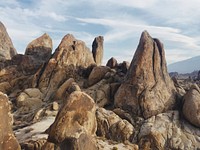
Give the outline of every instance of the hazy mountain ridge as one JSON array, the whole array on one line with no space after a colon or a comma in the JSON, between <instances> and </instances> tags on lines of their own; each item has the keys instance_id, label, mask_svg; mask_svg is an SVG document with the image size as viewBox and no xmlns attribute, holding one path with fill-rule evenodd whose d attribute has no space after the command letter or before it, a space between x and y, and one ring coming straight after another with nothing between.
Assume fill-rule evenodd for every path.
<instances>
[{"instance_id":1,"label":"hazy mountain ridge","mask_svg":"<svg viewBox=\"0 0 200 150\"><path fill-rule=\"evenodd\" d=\"M192 57L192 58L177 62L168 65L168 72L176 72L184 74L186 73L190 73L194 71L200 70L200 56L195 56L197 57Z\"/></svg>"}]
</instances>

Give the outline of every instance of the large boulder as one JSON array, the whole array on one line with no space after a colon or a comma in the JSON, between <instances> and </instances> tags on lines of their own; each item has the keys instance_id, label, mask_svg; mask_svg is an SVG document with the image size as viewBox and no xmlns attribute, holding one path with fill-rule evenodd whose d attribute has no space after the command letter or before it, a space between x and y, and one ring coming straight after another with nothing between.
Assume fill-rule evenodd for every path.
<instances>
[{"instance_id":1,"label":"large boulder","mask_svg":"<svg viewBox=\"0 0 200 150\"><path fill-rule=\"evenodd\" d=\"M17 53L9 36L7 32L5 27L1 21L0 23L0 60L10 60L13 56L17 54Z\"/></svg>"},{"instance_id":2,"label":"large boulder","mask_svg":"<svg viewBox=\"0 0 200 150\"><path fill-rule=\"evenodd\" d=\"M63 143L66 147L66 142L71 143L70 141L75 139L77 140L83 136L81 135L85 135L87 137L86 135L91 136L95 135L97 127L96 119L95 114L96 110L96 106L92 98L86 94L82 92L78 91L75 91L67 98L63 106L60 110L54 122L51 126L49 130L49 134L48 141L56 144L62 147Z\"/></svg>"},{"instance_id":3,"label":"large boulder","mask_svg":"<svg viewBox=\"0 0 200 150\"><path fill-rule=\"evenodd\" d=\"M113 57L109 59L106 65L107 66L111 68L116 68L118 64L116 59Z\"/></svg>"},{"instance_id":4,"label":"large boulder","mask_svg":"<svg viewBox=\"0 0 200 150\"><path fill-rule=\"evenodd\" d=\"M10 112L10 108L8 98L7 96L0 92L0 115L1 119L0 124L0 149L3 150L19 150L21 149L18 142L15 137L12 130L12 116Z\"/></svg>"},{"instance_id":5,"label":"large boulder","mask_svg":"<svg viewBox=\"0 0 200 150\"><path fill-rule=\"evenodd\" d=\"M24 91L20 93L16 100L16 104L18 108L17 113L22 114L28 113L29 112L34 111L42 107L43 103L42 101L43 97L43 95L40 91L39 89L35 88L28 88L30 89L25 89Z\"/></svg>"},{"instance_id":6,"label":"large boulder","mask_svg":"<svg viewBox=\"0 0 200 150\"><path fill-rule=\"evenodd\" d=\"M192 85L189 91L185 94L184 99L183 110L182 110L185 117L190 123L198 127L200 127L200 88L195 84L193 85Z\"/></svg>"},{"instance_id":7,"label":"large boulder","mask_svg":"<svg viewBox=\"0 0 200 150\"><path fill-rule=\"evenodd\" d=\"M95 38L92 45L92 51L94 59L97 65L100 66L102 62L103 56L103 50L104 52L103 47L103 43L104 39L103 36L99 36Z\"/></svg>"},{"instance_id":8,"label":"large boulder","mask_svg":"<svg viewBox=\"0 0 200 150\"><path fill-rule=\"evenodd\" d=\"M76 40L73 35L69 34L67 34L62 40L52 57L46 65L38 72L37 77L35 83L39 83L37 85L40 89L46 93L46 97L45 100L48 100L55 92L59 86L65 82L65 81L71 77L76 79L77 77L78 79L78 74L82 68L86 68L90 66L95 63L93 58L92 53L86 46L84 42L79 40Z\"/></svg>"},{"instance_id":9,"label":"large boulder","mask_svg":"<svg viewBox=\"0 0 200 150\"><path fill-rule=\"evenodd\" d=\"M106 74L106 73L110 71L110 68L109 67L101 66L96 66L98 67L94 67L90 74L88 78L88 86L90 86L95 84L101 80L103 79Z\"/></svg>"},{"instance_id":10,"label":"large boulder","mask_svg":"<svg viewBox=\"0 0 200 150\"><path fill-rule=\"evenodd\" d=\"M97 105L100 107L105 107L103 106L108 105L112 103L111 98L111 87L109 83L106 83L108 82L104 79L102 80L101 81L86 89L83 89L83 91L92 97Z\"/></svg>"},{"instance_id":11,"label":"large boulder","mask_svg":"<svg viewBox=\"0 0 200 150\"><path fill-rule=\"evenodd\" d=\"M180 118L180 115L178 111L170 111L168 112L159 114L150 118L146 120L145 121L142 125L139 132L138 137L139 142L138 142L140 149L145 150L150 150L148 149L157 150L171 149L176 150L191 150L198 149L200 148L200 144L199 139L200 135L199 128L197 128L184 121L184 120Z\"/></svg>"},{"instance_id":12,"label":"large boulder","mask_svg":"<svg viewBox=\"0 0 200 150\"><path fill-rule=\"evenodd\" d=\"M123 119L122 119L117 115L113 112L108 110L106 110L103 108L98 108L96 113L97 123L97 135L102 137L106 137L108 139L113 140L119 142L124 142L127 140L131 142L133 140L134 132L135 132L134 128L127 120Z\"/></svg>"},{"instance_id":13,"label":"large boulder","mask_svg":"<svg viewBox=\"0 0 200 150\"><path fill-rule=\"evenodd\" d=\"M121 84L115 96L115 106L129 111L133 115L139 115L145 117L143 118L148 118L152 116L162 112L168 109L172 108L175 102L175 88L173 83L167 71L165 56L163 45L158 39L154 39L149 35L147 31L144 31L141 36L140 41L132 61L129 69L126 75L125 82Z\"/></svg>"},{"instance_id":14,"label":"large boulder","mask_svg":"<svg viewBox=\"0 0 200 150\"><path fill-rule=\"evenodd\" d=\"M49 57L50 58L52 50L52 40L49 35L46 33L34 40L30 43L28 45L25 52L25 55L28 55L33 57L37 59L37 60L48 61Z\"/></svg>"}]
</instances>

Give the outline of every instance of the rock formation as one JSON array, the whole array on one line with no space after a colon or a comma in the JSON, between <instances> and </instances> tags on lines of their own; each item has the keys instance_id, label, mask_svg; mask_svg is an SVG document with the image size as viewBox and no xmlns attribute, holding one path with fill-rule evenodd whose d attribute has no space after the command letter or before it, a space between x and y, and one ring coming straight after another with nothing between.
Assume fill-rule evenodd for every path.
<instances>
[{"instance_id":1,"label":"rock formation","mask_svg":"<svg viewBox=\"0 0 200 150\"><path fill-rule=\"evenodd\" d=\"M111 68L116 68L118 64L116 59L113 57L109 59L106 65L107 66Z\"/></svg>"},{"instance_id":2,"label":"rock formation","mask_svg":"<svg viewBox=\"0 0 200 150\"><path fill-rule=\"evenodd\" d=\"M42 60L43 61L48 61L51 56L53 44L52 46L52 40L49 36L49 35L45 33L46 34L44 34L40 37L34 40L30 43L28 45L25 52L25 55L31 56L38 60L38 61Z\"/></svg>"},{"instance_id":3,"label":"rock formation","mask_svg":"<svg viewBox=\"0 0 200 150\"><path fill-rule=\"evenodd\" d=\"M103 47L103 43L104 39L103 36L99 36L95 38L92 45L92 51L94 59L98 67L99 66L100 66L102 62L103 56L103 50L104 52Z\"/></svg>"},{"instance_id":4,"label":"rock formation","mask_svg":"<svg viewBox=\"0 0 200 150\"><path fill-rule=\"evenodd\" d=\"M2 55L3 61L0 60L0 90L8 95L8 97L0 92L0 116L2 120L0 123L0 150L9 149L18 150L22 149L29 150L98 150L114 150L118 149L123 150L163 150L165 149L196 150L200 149L200 118L199 120L200 81L196 80L180 79L178 77L171 80L167 72L164 50L162 43L157 39L153 39L145 30L142 34L138 47L131 63L125 61L118 63L113 57L108 61L107 66L100 66L102 61L103 53L103 37L98 37L94 39L92 52L86 47L85 43L74 38L72 34L67 34L52 55L52 39L46 34L34 40L27 46L25 54L15 54L10 61L7 55ZM0 49L0 55L6 52ZM5 44L0 39L0 46Z\"/></svg>"},{"instance_id":5,"label":"rock formation","mask_svg":"<svg viewBox=\"0 0 200 150\"><path fill-rule=\"evenodd\" d=\"M88 78L88 86L94 85L95 84L104 78L105 74L109 72L111 70L107 67L101 66L96 66L98 67L94 67L90 74Z\"/></svg>"},{"instance_id":6,"label":"rock formation","mask_svg":"<svg viewBox=\"0 0 200 150\"><path fill-rule=\"evenodd\" d=\"M135 115L140 115L144 117L144 118L148 118L164 111L165 110L172 108L175 101L175 89L174 85L167 72L166 62L165 55L162 43L157 39L153 39L145 30L141 36L140 41L132 61L129 69L126 76L125 81L120 87L115 96L115 106L128 110Z\"/></svg>"},{"instance_id":7,"label":"rock formation","mask_svg":"<svg viewBox=\"0 0 200 150\"><path fill-rule=\"evenodd\" d=\"M21 150L20 146L15 137L12 130L12 116L10 112L10 107L9 103L8 98L7 96L0 92L0 115L1 119L0 126L0 134L1 132L0 141L0 149L3 150L9 149L12 150Z\"/></svg>"},{"instance_id":8,"label":"rock formation","mask_svg":"<svg viewBox=\"0 0 200 150\"><path fill-rule=\"evenodd\" d=\"M96 113L97 119L97 126L98 126L97 130L97 134L98 136L102 136L115 141L122 142L127 141L125 140L131 141L133 140L134 134L134 129L133 125L130 124L127 120L123 120L113 112L111 111L106 110L102 108L98 108Z\"/></svg>"},{"instance_id":9,"label":"rock formation","mask_svg":"<svg viewBox=\"0 0 200 150\"><path fill-rule=\"evenodd\" d=\"M9 36L4 25L2 25L4 24L0 22L0 61L5 60L10 60L13 56L17 54L17 53Z\"/></svg>"},{"instance_id":10,"label":"rock formation","mask_svg":"<svg viewBox=\"0 0 200 150\"><path fill-rule=\"evenodd\" d=\"M168 111L170 112L162 113L160 114L152 117L145 121L143 125L141 126L139 136L138 134L139 144L140 148L145 150L148 149L152 149L152 150L156 149L160 150L167 149L174 149L187 150L185 149L192 150L197 149L200 147L199 136L200 136L199 129L192 126L183 120L178 116L180 116L178 111Z\"/></svg>"},{"instance_id":11,"label":"rock formation","mask_svg":"<svg viewBox=\"0 0 200 150\"><path fill-rule=\"evenodd\" d=\"M196 85L192 85L194 86L191 86L190 90L186 93L184 97L183 112L184 115L189 122L198 127L200 127L200 88Z\"/></svg>"},{"instance_id":12,"label":"rock formation","mask_svg":"<svg viewBox=\"0 0 200 150\"><path fill-rule=\"evenodd\" d=\"M77 140L83 136L92 135L90 136L95 135L96 130L97 126L95 114L96 110L96 107L94 102L93 99L86 94L82 92L78 91L74 91L65 101L65 103L59 112L54 122L50 127L48 141L59 145L63 145L63 144L68 142L69 143L77 139Z\"/></svg>"},{"instance_id":13,"label":"rock formation","mask_svg":"<svg viewBox=\"0 0 200 150\"><path fill-rule=\"evenodd\" d=\"M58 87L68 79L71 77L76 78L78 74L82 68L86 68L94 64L95 64L92 54L86 46L84 42L79 40L76 40L73 35L69 34L67 34L62 40L52 57L47 64L38 73L35 83L38 83L37 87L39 87L42 91L46 92L46 96L45 101L49 100Z\"/></svg>"}]
</instances>

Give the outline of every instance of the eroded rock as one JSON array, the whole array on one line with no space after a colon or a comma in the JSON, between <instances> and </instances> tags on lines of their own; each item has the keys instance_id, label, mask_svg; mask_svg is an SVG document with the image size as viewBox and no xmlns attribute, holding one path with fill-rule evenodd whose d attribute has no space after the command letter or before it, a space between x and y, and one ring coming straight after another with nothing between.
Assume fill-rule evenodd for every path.
<instances>
[{"instance_id":1,"label":"eroded rock","mask_svg":"<svg viewBox=\"0 0 200 150\"><path fill-rule=\"evenodd\" d=\"M125 81L119 88L115 96L115 106L124 109L128 110L134 115L140 115L144 117L144 118L148 118L152 116L162 112L173 107L175 102L175 89L174 85L167 72L166 62L165 57L163 46L161 42L157 39L153 39L145 30L141 36L140 41L132 61L129 69L126 76Z\"/></svg>"},{"instance_id":2,"label":"eroded rock","mask_svg":"<svg viewBox=\"0 0 200 150\"><path fill-rule=\"evenodd\" d=\"M162 113L158 115L152 117L146 120L144 124L142 126L140 130L140 132L138 136L140 149L156 149L160 150L165 149L178 149L182 150L191 149L196 149L200 148L200 141L199 143L200 132L198 128L196 128L183 120L179 117L179 112L177 111L169 111L171 112Z\"/></svg>"},{"instance_id":3,"label":"eroded rock","mask_svg":"<svg viewBox=\"0 0 200 150\"><path fill-rule=\"evenodd\" d=\"M103 108L98 108L96 113L97 121L97 135L100 136L105 137L108 139L110 139L119 142L123 142L127 140L132 142L134 133L134 127L126 120L121 119L120 117L113 112L108 110L106 110Z\"/></svg>"},{"instance_id":4,"label":"eroded rock","mask_svg":"<svg viewBox=\"0 0 200 150\"><path fill-rule=\"evenodd\" d=\"M44 67L38 75L39 75L35 82L38 83L38 87L45 93L45 101L46 101L50 100L52 96L60 85L64 83L67 79L72 78L76 79L77 78L81 68L86 68L93 64L95 64L91 51L86 46L84 42L79 40L76 40L71 34L67 34L62 40L52 57L49 61L47 65L45 66Z\"/></svg>"},{"instance_id":5,"label":"eroded rock","mask_svg":"<svg viewBox=\"0 0 200 150\"><path fill-rule=\"evenodd\" d=\"M1 132L0 141L0 149L3 150L9 150L7 149L16 150L21 150L21 149L18 142L15 137L12 130L12 116L10 112L10 107L8 99L8 97L1 92L0 93L0 119L1 117L0 126L0 134Z\"/></svg>"},{"instance_id":6,"label":"eroded rock","mask_svg":"<svg viewBox=\"0 0 200 150\"><path fill-rule=\"evenodd\" d=\"M94 59L98 67L99 66L100 66L102 62L103 56L103 43L104 39L103 36L99 36L95 38L92 45L92 51Z\"/></svg>"},{"instance_id":7,"label":"eroded rock","mask_svg":"<svg viewBox=\"0 0 200 150\"><path fill-rule=\"evenodd\" d=\"M185 94L184 99L183 110L182 110L184 115L189 122L198 127L200 127L200 88L195 84L193 85L192 85L189 91Z\"/></svg>"},{"instance_id":8,"label":"eroded rock","mask_svg":"<svg viewBox=\"0 0 200 150\"><path fill-rule=\"evenodd\" d=\"M17 54L17 53L9 36L7 32L5 27L1 21L0 23L0 59L1 61L6 60L10 60L13 56Z\"/></svg>"},{"instance_id":9,"label":"eroded rock","mask_svg":"<svg viewBox=\"0 0 200 150\"><path fill-rule=\"evenodd\" d=\"M45 33L46 34L44 34L40 37L34 40L30 43L28 45L25 52L25 55L31 56L38 60L43 61L48 61L51 55L53 45L52 44L52 40L49 35Z\"/></svg>"},{"instance_id":10,"label":"eroded rock","mask_svg":"<svg viewBox=\"0 0 200 150\"><path fill-rule=\"evenodd\" d=\"M54 122L50 127L48 141L59 145L63 142L68 139L79 139L82 134L93 135L95 134L97 126L95 114L96 108L95 104L92 98L90 97L86 94L80 91L75 91L67 98L65 103L63 107L60 110Z\"/></svg>"}]
</instances>

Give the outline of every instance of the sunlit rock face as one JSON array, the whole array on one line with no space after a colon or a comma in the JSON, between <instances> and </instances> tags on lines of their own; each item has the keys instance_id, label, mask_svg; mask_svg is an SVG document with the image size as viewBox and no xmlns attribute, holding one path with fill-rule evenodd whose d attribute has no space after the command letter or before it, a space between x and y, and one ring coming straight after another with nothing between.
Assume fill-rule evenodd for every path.
<instances>
[{"instance_id":1,"label":"sunlit rock face","mask_svg":"<svg viewBox=\"0 0 200 150\"><path fill-rule=\"evenodd\" d=\"M167 70L164 50L163 45L158 39L154 39L149 35L147 31L144 31L141 36L140 41L134 56L131 63L130 67L126 75L125 81L120 87L115 96L115 106L120 107L131 112L134 115L140 115L144 117L144 118L148 118L164 111L171 108L175 102L175 88L173 83L168 74Z\"/></svg>"},{"instance_id":2,"label":"sunlit rock face","mask_svg":"<svg viewBox=\"0 0 200 150\"><path fill-rule=\"evenodd\" d=\"M9 36L4 25L2 25L4 24L0 22L0 58L1 62L3 60L10 60L13 56L17 54L17 53Z\"/></svg>"}]
</instances>

